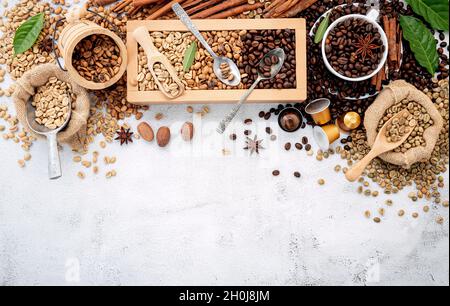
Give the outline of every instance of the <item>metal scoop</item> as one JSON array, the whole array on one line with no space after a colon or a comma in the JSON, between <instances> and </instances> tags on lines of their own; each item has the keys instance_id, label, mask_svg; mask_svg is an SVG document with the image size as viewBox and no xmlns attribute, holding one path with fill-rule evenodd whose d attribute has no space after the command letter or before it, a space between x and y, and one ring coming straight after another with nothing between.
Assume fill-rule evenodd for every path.
<instances>
[{"instance_id":1,"label":"metal scoop","mask_svg":"<svg viewBox=\"0 0 450 306\"><path fill-rule=\"evenodd\" d=\"M230 59L226 57L220 57L215 53L201 34L198 29L194 24L184 9L177 3L172 6L173 10L183 23L192 33L199 41L214 59L213 69L215 74L220 81L226 85L235 87L239 85L241 81L241 76L240 71L235 63ZM222 76L221 65L226 63L231 69L231 73L234 77L232 81Z\"/></svg>"},{"instance_id":2,"label":"metal scoop","mask_svg":"<svg viewBox=\"0 0 450 306\"><path fill-rule=\"evenodd\" d=\"M30 102L27 105L27 109L26 120L27 124L31 131L39 135L45 136L47 138L49 154L48 163L48 171L50 179L59 179L62 175L59 153L58 149L57 136L58 133L65 128L70 120L72 110L70 101L68 107L69 108L68 115L63 125L56 129L52 130L36 122L35 109Z\"/></svg>"},{"instance_id":3,"label":"metal scoop","mask_svg":"<svg viewBox=\"0 0 450 306\"><path fill-rule=\"evenodd\" d=\"M242 97L238 103L226 117L221 121L217 130L218 133L223 134L228 126L234 118L242 106L261 81L266 80L273 79L280 71L283 65L286 58L286 55L283 49L279 48L273 50L266 54L260 62L259 67L264 66L267 59L270 59L274 56L278 57L278 63L271 66L271 70L264 73L258 68L258 78L246 93Z\"/></svg>"}]
</instances>

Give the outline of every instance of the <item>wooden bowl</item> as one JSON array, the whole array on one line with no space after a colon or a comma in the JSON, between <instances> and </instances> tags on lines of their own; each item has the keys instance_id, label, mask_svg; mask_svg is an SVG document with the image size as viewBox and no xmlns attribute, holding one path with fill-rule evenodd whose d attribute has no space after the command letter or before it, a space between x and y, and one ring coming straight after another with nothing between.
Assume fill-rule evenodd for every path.
<instances>
[{"instance_id":1,"label":"wooden bowl","mask_svg":"<svg viewBox=\"0 0 450 306\"><path fill-rule=\"evenodd\" d=\"M101 90L110 87L119 81L127 69L127 52L125 44L120 37L113 32L89 21L81 21L83 22L78 22L67 25L61 33L58 46L64 60L65 66L71 76L76 83L85 88L93 90ZM90 81L81 76L72 64L72 58L75 48L82 40L92 35L104 35L110 37L118 46L122 60L118 73L108 81L103 83L99 83Z\"/></svg>"}]
</instances>

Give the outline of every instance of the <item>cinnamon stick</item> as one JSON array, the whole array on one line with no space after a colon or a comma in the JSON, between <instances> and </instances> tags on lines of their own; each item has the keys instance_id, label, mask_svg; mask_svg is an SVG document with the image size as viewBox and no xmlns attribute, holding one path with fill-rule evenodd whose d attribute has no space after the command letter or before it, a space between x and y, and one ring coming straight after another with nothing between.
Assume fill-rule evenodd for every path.
<instances>
[{"instance_id":1,"label":"cinnamon stick","mask_svg":"<svg viewBox=\"0 0 450 306\"><path fill-rule=\"evenodd\" d=\"M153 4L158 2L161 0L133 0L133 6L136 7L141 7L147 5Z\"/></svg>"},{"instance_id":2,"label":"cinnamon stick","mask_svg":"<svg viewBox=\"0 0 450 306\"><path fill-rule=\"evenodd\" d=\"M390 44L389 56L390 62L394 65L396 65L397 61L398 54L397 37L397 19L392 17L389 21L389 31L388 38L391 43Z\"/></svg>"},{"instance_id":3,"label":"cinnamon stick","mask_svg":"<svg viewBox=\"0 0 450 306\"><path fill-rule=\"evenodd\" d=\"M208 17L208 19L224 19L238 15L245 12L255 10L264 6L264 3L259 2L252 5L248 4L247 4L232 8L226 11Z\"/></svg>"},{"instance_id":4,"label":"cinnamon stick","mask_svg":"<svg viewBox=\"0 0 450 306\"><path fill-rule=\"evenodd\" d=\"M96 4L98 6L105 6L116 2L119 0L94 0L94 4Z\"/></svg>"},{"instance_id":5,"label":"cinnamon stick","mask_svg":"<svg viewBox=\"0 0 450 306\"><path fill-rule=\"evenodd\" d=\"M216 4L222 2L222 0L210 0L197 5L192 7L187 10L188 15L193 15L204 9Z\"/></svg>"},{"instance_id":6,"label":"cinnamon stick","mask_svg":"<svg viewBox=\"0 0 450 306\"><path fill-rule=\"evenodd\" d=\"M148 15L147 20L154 20L164 15L171 10L173 5L176 3L182 4L182 3L186 1L187 0L173 0L175 1L171 1L155 12L149 16Z\"/></svg>"},{"instance_id":7,"label":"cinnamon stick","mask_svg":"<svg viewBox=\"0 0 450 306\"><path fill-rule=\"evenodd\" d=\"M298 3L286 12L279 16L281 18L290 18L294 17L317 2L319 0L305 0Z\"/></svg>"},{"instance_id":8,"label":"cinnamon stick","mask_svg":"<svg viewBox=\"0 0 450 306\"><path fill-rule=\"evenodd\" d=\"M194 15L190 18L197 19L202 19L209 18L209 17L222 11L228 10L234 7L244 4L248 3L248 0L231 0L227 1L223 1L223 3L221 3Z\"/></svg>"},{"instance_id":9,"label":"cinnamon stick","mask_svg":"<svg viewBox=\"0 0 450 306\"><path fill-rule=\"evenodd\" d=\"M382 89L382 83L386 78L386 74L385 67L383 67L378 74L377 82L376 86L376 90L379 91Z\"/></svg>"},{"instance_id":10,"label":"cinnamon stick","mask_svg":"<svg viewBox=\"0 0 450 306\"><path fill-rule=\"evenodd\" d=\"M304 1L302 0L291 0L285 2L280 5L278 5L271 10L270 12L265 15L264 16L264 17L269 18L273 17L277 17L289 10L291 8L298 4L299 1Z\"/></svg>"}]
</instances>

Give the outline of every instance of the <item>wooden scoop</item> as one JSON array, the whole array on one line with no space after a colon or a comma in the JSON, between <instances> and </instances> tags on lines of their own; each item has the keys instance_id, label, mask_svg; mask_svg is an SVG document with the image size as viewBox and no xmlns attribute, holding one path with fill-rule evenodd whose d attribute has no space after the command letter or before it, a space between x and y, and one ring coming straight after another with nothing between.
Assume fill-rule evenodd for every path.
<instances>
[{"instance_id":1,"label":"wooden scoop","mask_svg":"<svg viewBox=\"0 0 450 306\"><path fill-rule=\"evenodd\" d=\"M141 45L145 52L147 57L148 63L148 68L153 77L154 81L158 86L159 90L170 99L174 99L180 96L184 93L185 89L184 84L180 80L176 71L171 63L166 56L160 53L154 45L151 37L148 31L145 27L139 27L133 32L133 36L137 42ZM168 85L161 82L155 72L154 67L155 64L160 64L166 68L172 78L174 83ZM178 88L174 88L176 84Z\"/></svg>"},{"instance_id":2,"label":"wooden scoop","mask_svg":"<svg viewBox=\"0 0 450 306\"><path fill-rule=\"evenodd\" d=\"M398 142L388 142L386 135L386 131L389 124L396 118L400 118L406 113L410 114L407 109L404 109L389 120L381 129L378 134L374 144L371 151L360 161L355 165L346 173L346 177L349 181L353 182L357 180L363 173L366 168L370 163L373 159L384 153L391 151L397 148L405 142L410 135L414 129L412 127L409 133L405 134Z\"/></svg>"}]
</instances>

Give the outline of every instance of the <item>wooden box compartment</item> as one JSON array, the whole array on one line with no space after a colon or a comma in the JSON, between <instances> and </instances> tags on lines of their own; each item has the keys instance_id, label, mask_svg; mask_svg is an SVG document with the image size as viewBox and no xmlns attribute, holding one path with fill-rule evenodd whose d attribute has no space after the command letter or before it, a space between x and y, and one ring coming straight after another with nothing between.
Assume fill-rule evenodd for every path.
<instances>
[{"instance_id":1,"label":"wooden box compartment","mask_svg":"<svg viewBox=\"0 0 450 306\"><path fill-rule=\"evenodd\" d=\"M304 19L246 19L226 20L193 20L200 31L264 30L290 29L295 30L296 44L296 80L297 88L293 89L256 89L247 101L250 103L274 103L301 102L307 99L306 34L306 23ZM158 104L205 104L234 103L238 101L245 91L237 89L229 90L186 90L182 96L173 100L168 99L160 91L139 91L138 86L136 83L138 72L138 45L132 34L135 29L142 26L146 27L151 32L161 32L168 31L187 32L186 27L178 20L156 20L154 21L128 21L127 28L127 43L128 57L127 76L128 102L139 105Z\"/></svg>"}]
</instances>

